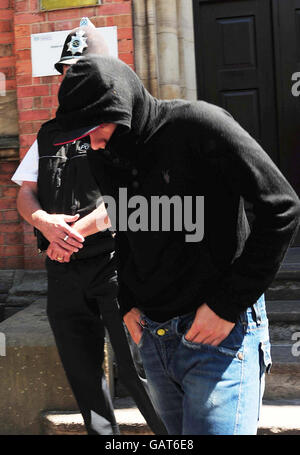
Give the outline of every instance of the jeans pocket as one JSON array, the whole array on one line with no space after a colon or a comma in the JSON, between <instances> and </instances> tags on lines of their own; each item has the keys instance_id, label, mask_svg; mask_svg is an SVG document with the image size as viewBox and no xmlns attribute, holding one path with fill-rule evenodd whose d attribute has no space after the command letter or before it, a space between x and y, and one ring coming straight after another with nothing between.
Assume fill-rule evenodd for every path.
<instances>
[{"instance_id":1,"label":"jeans pocket","mask_svg":"<svg viewBox=\"0 0 300 455\"><path fill-rule=\"evenodd\" d=\"M187 347L192 349L205 350L209 351L212 353L214 352L223 354L228 356L235 357L239 360L243 360L244 357L243 352L243 346L244 332L243 325L238 321L234 327L228 335L219 345L215 346L198 342L188 341L185 337L188 331L188 330L183 334L182 339L182 343Z\"/></svg>"},{"instance_id":2,"label":"jeans pocket","mask_svg":"<svg viewBox=\"0 0 300 455\"><path fill-rule=\"evenodd\" d=\"M188 348L190 349L202 351L208 351L212 354L217 353L229 356L235 358L239 360L243 360L243 353L239 350L232 349L227 347L224 347L220 345L216 346L211 345L197 342L188 341L185 337L185 335L183 335L181 340L183 345Z\"/></svg>"}]
</instances>

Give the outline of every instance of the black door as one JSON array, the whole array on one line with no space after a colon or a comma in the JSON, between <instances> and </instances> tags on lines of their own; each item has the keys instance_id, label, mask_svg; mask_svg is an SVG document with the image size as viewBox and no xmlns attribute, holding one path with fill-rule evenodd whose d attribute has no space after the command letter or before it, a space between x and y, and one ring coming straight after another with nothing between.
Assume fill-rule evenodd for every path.
<instances>
[{"instance_id":1,"label":"black door","mask_svg":"<svg viewBox=\"0 0 300 455\"><path fill-rule=\"evenodd\" d=\"M300 196L300 96L294 96L292 88L295 83L292 79L293 74L300 71L300 0L273 0L274 32L274 42L276 69L278 107L278 123L280 159L280 168Z\"/></svg>"},{"instance_id":2,"label":"black door","mask_svg":"<svg viewBox=\"0 0 300 455\"><path fill-rule=\"evenodd\" d=\"M222 106L232 114L236 119L262 146L295 189L300 194L299 172L300 166L299 158L300 154L300 98L293 97L291 89L292 85L291 78L294 72L300 71L300 0L238 0L230 1L194 0L194 19L198 98ZM294 245L300 245L300 233ZM251 209L248 205L248 214L251 222Z\"/></svg>"}]
</instances>

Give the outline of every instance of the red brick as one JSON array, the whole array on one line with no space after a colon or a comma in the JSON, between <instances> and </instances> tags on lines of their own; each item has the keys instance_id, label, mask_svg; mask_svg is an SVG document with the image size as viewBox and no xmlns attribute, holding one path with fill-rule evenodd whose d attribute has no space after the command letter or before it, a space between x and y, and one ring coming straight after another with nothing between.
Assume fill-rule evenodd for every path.
<instances>
[{"instance_id":1,"label":"red brick","mask_svg":"<svg viewBox=\"0 0 300 455\"><path fill-rule=\"evenodd\" d=\"M129 27L124 27L126 28L118 28L117 34L118 36L118 40L127 39L132 39L133 37L133 29Z\"/></svg>"},{"instance_id":2,"label":"red brick","mask_svg":"<svg viewBox=\"0 0 300 455\"><path fill-rule=\"evenodd\" d=\"M12 54L12 44L0 44L0 57L4 57L11 56Z\"/></svg>"},{"instance_id":3,"label":"red brick","mask_svg":"<svg viewBox=\"0 0 300 455\"><path fill-rule=\"evenodd\" d=\"M132 40L121 40L119 41L118 42L118 50L120 54L123 53L130 53L133 49L133 44Z\"/></svg>"},{"instance_id":4,"label":"red brick","mask_svg":"<svg viewBox=\"0 0 300 455\"><path fill-rule=\"evenodd\" d=\"M37 109L41 108L41 97L35 97L33 100L33 105L35 109Z\"/></svg>"},{"instance_id":5,"label":"red brick","mask_svg":"<svg viewBox=\"0 0 300 455\"><path fill-rule=\"evenodd\" d=\"M2 44L7 43L12 43L14 39L14 36L12 32L2 32L4 33L0 33L0 41Z\"/></svg>"},{"instance_id":6,"label":"red brick","mask_svg":"<svg viewBox=\"0 0 300 455\"><path fill-rule=\"evenodd\" d=\"M12 199L0 199L0 210L15 209L16 207L16 201Z\"/></svg>"},{"instance_id":7,"label":"red brick","mask_svg":"<svg viewBox=\"0 0 300 455\"><path fill-rule=\"evenodd\" d=\"M14 11L11 9L5 9L7 10L2 10L1 13L1 20L7 20L12 19L14 15Z\"/></svg>"},{"instance_id":8,"label":"red brick","mask_svg":"<svg viewBox=\"0 0 300 455\"><path fill-rule=\"evenodd\" d=\"M38 250L36 244L34 245L29 245L24 246L24 256L27 258L33 258L39 255Z\"/></svg>"},{"instance_id":9,"label":"red brick","mask_svg":"<svg viewBox=\"0 0 300 455\"><path fill-rule=\"evenodd\" d=\"M4 245L6 243L5 236L4 234L0 234L0 245Z\"/></svg>"},{"instance_id":10,"label":"red brick","mask_svg":"<svg viewBox=\"0 0 300 455\"><path fill-rule=\"evenodd\" d=\"M52 108L57 105L56 97L50 96L46 96L48 97L42 97L42 107L45 108Z\"/></svg>"},{"instance_id":11,"label":"red brick","mask_svg":"<svg viewBox=\"0 0 300 455\"><path fill-rule=\"evenodd\" d=\"M23 244L23 240L24 238L23 233L19 232L21 233L6 233L4 236L3 234L4 240L2 243L6 245L15 244L15 245L19 244ZM0 238L0 244L1 242L1 236Z\"/></svg>"},{"instance_id":12,"label":"red brick","mask_svg":"<svg viewBox=\"0 0 300 455\"><path fill-rule=\"evenodd\" d=\"M59 89L60 86L57 84L52 84L51 87L51 94L55 96L57 96Z\"/></svg>"},{"instance_id":13,"label":"red brick","mask_svg":"<svg viewBox=\"0 0 300 455\"><path fill-rule=\"evenodd\" d=\"M19 125L19 133L22 134L29 134L34 132L35 131L33 123L29 122L21 122Z\"/></svg>"},{"instance_id":14,"label":"red brick","mask_svg":"<svg viewBox=\"0 0 300 455\"><path fill-rule=\"evenodd\" d=\"M23 257L10 257L6 258L6 266L2 268L9 269L23 269L24 267L24 261Z\"/></svg>"},{"instance_id":15,"label":"red brick","mask_svg":"<svg viewBox=\"0 0 300 455\"><path fill-rule=\"evenodd\" d=\"M36 243L36 238L33 232L25 232L23 236L22 237L21 243L25 242L23 243L26 245L35 245ZM15 235L19 235L21 234L17 234ZM7 234L5 235L10 235L8 234ZM17 243L16 241L15 243Z\"/></svg>"},{"instance_id":16,"label":"red brick","mask_svg":"<svg viewBox=\"0 0 300 455\"><path fill-rule=\"evenodd\" d=\"M11 57L6 57L0 58L0 68L6 68L4 67L14 66L15 64L15 57L13 56L9 56Z\"/></svg>"},{"instance_id":17,"label":"red brick","mask_svg":"<svg viewBox=\"0 0 300 455\"><path fill-rule=\"evenodd\" d=\"M12 198L16 198L18 190L17 187L13 186L9 186L7 187L3 187L2 190L2 197Z\"/></svg>"},{"instance_id":18,"label":"red brick","mask_svg":"<svg viewBox=\"0 0 300 455\"><path fill-rule=\"evenodd\" d=\"M125 3L120 3L106 4L99 6L98 13L100 15L118 15L131 13L131 5L132 4L128 3L123 2Z\"/></svg>"},{"instance_id":19,"label":"red brick","mask_svg":"<svg viewBox=\"0 0 300 455\"><path fill-rule=\"evenodd\" d=\"M16 88L16 84L15 80L7 80L6 83L6 90L8 91L17 89Z\"/></svg>"},{"instance_id":20,"label":"red brick","mask_svg":"<svg viewBox=\"0 0 300 455\"><path fill-rule=\"evenodd\" d=\"M3 219L7 222L15 222L19 221L20 217L18 211L16 210L7 210L9 211L2 212L3 216Z\"/></svg>"},{"instance_id":21,"label":"red brick","mask_svg":"<svg viewBox=\"0 0 300 455\"><path fill-rule=\"evenodd\" d=\"M78 8L74 8L74 9L65 10L61 10L51 11L47 13L47 18L49 22L52 21L56 21L69 19L78 18L82 16L81 12Z\"/></svg>"},{"instance_id":22,"label":"red brick","mask_svg":"<svg viewBox=\"0 0 300 455\"><path fill-rule=\"evenodd\" d=\"M3 68L2 71L3 72L6 74L6 78L9 79L10 77L10 79L15 77L15 68L13 67L9 67L7 68Z\"/></svg>"},{"instance_id":23,"label":"red brick","mask_svg":"<svg viewBox=\"0 0 300 455\"><path fill-rule=\"evenodd\" d=\"M20 245L16 246L1 246L0 249L0 254L2 257L21 256L22 256L24 252L24 248L23 245Z\"/></svg>"},{"instance_id":24,"label":"red brick","mask_svg":"<svg viewBox=\"0 0 300 455\"><path fill-rule=\"evenodd\" d=\"M17 166L18 161L11 161L9 162L1 162L0 165L0 174L3 176L5 176L14 172Z\"/></svg>"},{"instance_id":25,"label":"red brick","mask_svg":"<svg viewBox=\"0 0 300 455\"><path fill-rule=\"evenodd\" d=\"M55 23L41 23L40 26L40 33L45 33L55 31Z\"/></svg>"},{"instance_id":26,"label":"red brick","mask_svg":"<svg viewBox=\"0 0 300 455\"><path fill-rule=\"evenodd\" d=\"M28 75L32 73L32 67L31 60L18 60L15 65L16 67L16 71L17 75Z\"/></svg>"},{"instance_id":27,"label":"red brick","mask_svg":"<svg viewBox=\"0 0 300 455\"><path fill-rule=\"evenodd\" d=\"M54 31L69 30L71 30L79 26L79 20L77 17L76 19L65 21L51 22L52 26L54 27Z\"/></svg>"},{"instance_id":28,"label":"red brick","mask_svg":"<svg viewBox=\"0 0 300 455\"><path fill-rule=\"evenodd\" d=\"M18 95L18 97L39 96L48 95L49 93L49 86L47 85L40 85L38 86L28 86L18 87L17 93Z\"/></svg>"},{"instance_id":29,"label":"red brick","mask_svg":"<svg viewBox=\"0 0 300 455\"><path fill-rule=\"evenodd\" d=\"M27 109L31 109L33 106L33 99L28 97L26 98L18 98L17 102L19 111L22 111Z\"/></svg>"},{"instance_id":30,"label":"red brick","mask_svg":"<svg viewBox=\"0 0 300 455\"><path fill-rule=\"evenodd\" d=\"M106 26L114 26L116 25L115 20L115 16L107 16L106 19Z\"/></svg>"},{"instance_id":31,"label":"red brick","mask_svg":"<svg viewBox=\"0 0 300 455\"><path fill-rule=\"evenodd\" d=\"M15 14L14 18L15 22L15 24L31 24L39 22L44 22L45 20L45 13L33 14L27 13L29 14L26 13L22 14Z\"/></svg>"},{"instance_id":32,"label":"red brick","mask_svg":"<svg viewBox=\"0 0 300 455\"><path fill-rule=\"evenodd\" d=\"M53 83L53 78L56 76L44 76L40 78L40 83L42 84L46 84Z\"/></svg>"},{"instance_id":33,"label":"red brick","mask_svg":"<svg viewBox=\"0 0 300 455\"><path fill-rule=\"evenodd\" d=\"M36 138L36 135L34 134L23 134L20 138L20 145L23 147L30 147L32 145Z\"/></svg>"},{"instance_id":34,"label":"red brick","mask_svg":"<svg viewBox=\"0 0 300 455\"><path fill-rule=\"evenodd\" d=\"M34 132L37 133L44 122L45 121L35 121L33 122L34 128Z\"/></svg>"},{"instance_id":35,"label":"red brick","mask_svg":"<svg viewBox=\"0 0 300 455\"><path fill-rule=\"evenodd\" d=\"M32 12L39 11L39 0L30 0L30 11Z\"/></svg>"},{"instance_id":36,"label":"red brick","mask_svg":"<svg viewBox=\"0 0 300 455\"><path fill-rule=\"evenodd\" d=\"M31 41L30 37L19 37L15 39L15 48L16 54L18 54L20 50L27 49L29 50L31 47ZM29 58L31 58L31 55L29 55Z\"/></svg>"},{"instance_id":37,"label":"red brick","mask_svg":"<svg viewBox=\"0 0 300 455\"><path fill-rule=\"evenodd\" d=\"M12 223L1 223L1 233L14 233L21 232L23 231L22 226L22 224L20 223L10 222Z\"/></svg>"},{"instance_id":38,"label":"red brick","mask_svg":"<svg viewBox=\"0 0 300 455\"><path fill-rule=\"evenodd\" d=\"M41 33L41 24L39 23L34 23L36 24L32 24L31 27L31 33L34 34Z\"/></svg>"},{"instance_id":39,"label":"red brick","mask_svg":"<svg viewBox=\"0 0 300 455\"><path fill-rule=\"evenodd\" d=\"M25 232L33 232L33 228L30 224L23 220L22 225L24 233Z\"/></svg>"},{"instance_id":40,"label":"red brick","mask_svg":"<svg viewBox=\"0 0 300 455\"><path fill-rule=\"evenodd\" d=\"M123 53L119 55L120 61L121 59L124 63L129 64L134 64L134 57L132 53Z\"/></svg>"},{"instance_id":41,"label":"red brick","mask_svg":"<svg viewBox=\"0 0 300 455\"><path fill-rule=\"evenodd\" d=\"M23 85L29 86L27 85L32 85L32 76L26 75L22 75L18 76L18 86L25 86Z\"/></svg>"},{"instance_id":42,"label":"red brick","mask_svg":"<svg viewBox=\"0 0 300 455\"><path fill-rule=\"evenodd\" d=\"M12 22L10 21L0 21L0 32L8 32L12 31Z\"/></svg>"},{"instance_id":43,"label":"red brick","mask_svg":"<svg viewBox=\"0 0 300 455\"><path fill-rule=\"evenodd\" d=\"M28 150L28 147L24 148L26 147L20 147L19 150L19 155L21 160L23 159Z\"/></svg>"},{"instance_id":44,"label":"red brick","mask_svg":"<svg viewBox=\"0 0 300 455\"><path fill-rule=\"evenodd\" d=\"M89 18L94 25L94 18L97 14L96 9L97 11L97 7L93 6L89 6L91 7L85 7L83 11L85 13L79 16L81 17L84 16Z\"/></svg>"},{"instance_id":45,"label":"red brick","mask_svg":"<svg viewBox=\"0 0 300 455\"><path fill-rule=\"evenodd\" d=\"M41 85L41 77L33 77L32 81L32 85Z\"/></svg>"},{"instance_id":46,"label":"red brick","mask_svg":"<svg viewBox=\"0 0 300 455\"><path fill-rule=\"evenodd\" d=\"M28 25L16 25L14 29L14 32L16 39L17 37L30 36L30 26Z\"/></svg>"},{"instance_id":47,"label":"red brick","mask_svg":"<svg viewBox=\"0 0 300 455\"><path fill-rule=\"evenodd\" d=\"M0 9L8 9L9 7L9 0L0 0Z\"/></svg>"},{"instance_id":48,"label":"red brick","mask_svg":"<svg viewBox=\"0 0 300 455\"><path fill-rule=\"evenodd\" d=\"M28 258L30 259L24 258L24 269L27 270L40 270L45 269L45 256L41 255L37 255L37 257L35 258Z\"/></svg>"},{"instance_id":49,"label":"red brick","mask_svg":"<svg viewBox=\"0 0 300 455\"><path fill-rule=\"evenodd\" d=\"M119 27L132 27L132 16L130 15L118 15L114 16L114 24L110 24L112 25L115 25Z\"/></svg>"},{"instance_id":50,"label":"red brick","mask_svg":"<svg viewBox=\"0 0 300 455\"><path fill-rule=\"evenodd\" d=\"M94 19L93 18L93 23L95 26L96 27L102 27L107 25L106 22L107 18L103 16L99 16Z\"/></svg>"},{"instance_id":51,"label":"red brick","mask_svg":"<svg viewBox=\"0 0 300 455\"><path fill-rule=\"evenodd\" d=\"M22 50L18 50L18 52L16 52L16 60L31 60L31 52L30 48L23 48Z\"/></svg>"},{"instance_id":52,"label":"red brick","mask_svg":"<svg viewBox=\"0 0 300 455\"><path fill-rule=\"evenodd\" d=\"M15 1L15 10L16 12L20 12L29 11L29 2L27 0L24 0L20 1Z\"/></svg>"},{"instance_id":53,"label":"red brick","mask_svg":"<svg viewBox=\"0 0 300 455\"><path fill-rule=\"evenodd\" d=\"M41 109L37 110L30 110L21 112L19 116L20 121L35 120L45 120L50 119L50 113L48 109Z\"/></svg>"}]
</instances>

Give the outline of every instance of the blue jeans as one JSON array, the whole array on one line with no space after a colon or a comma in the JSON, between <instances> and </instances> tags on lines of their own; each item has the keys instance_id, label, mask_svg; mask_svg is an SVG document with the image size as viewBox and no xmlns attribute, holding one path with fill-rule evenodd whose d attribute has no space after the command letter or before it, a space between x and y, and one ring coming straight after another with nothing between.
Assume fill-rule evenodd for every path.
<instances>
[{"instance_id":1,"label":"blue jeans","mask_svg":"<svg viewBox=\"0 0 300 455\"><path fill-rule=\"evenodd\" d=\"M154 322L142 314L141 318L145 323L141 339L138 345L146 374L153 402L170 435L251 435L256 434L264 387L265 371L269 372L271 366L270 345L264 295L253 306L241 314L238 321L228 336L218 346L214 346L187 341L185 336L193 321L195 312L176 317L163 323Z\"/></svg>"}]
</instances>

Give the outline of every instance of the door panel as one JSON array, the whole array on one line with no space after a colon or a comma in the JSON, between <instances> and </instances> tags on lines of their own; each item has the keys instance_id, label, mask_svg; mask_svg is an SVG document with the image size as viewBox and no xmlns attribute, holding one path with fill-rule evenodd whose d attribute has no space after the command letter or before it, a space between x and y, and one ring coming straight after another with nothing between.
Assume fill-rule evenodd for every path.
<instances>
[{"instance_id":1,"label":"door panel","mask_svg":"<svg viewBox=\"0 0 300 455\"><path fill-rule=\"evenodd\" d=\"M292 74L300 71L300 0L194 0L194 21L198 98L222 106L259 142L300 196L300 97L294 97L292 93ZM246 203L247 214L251 223L251 207ZM300 231L293 245L300 246Z\"/></svg>"},{"instance_id":2,"label":"door panel","mask_svg":"<svg viewBox=\"0 0 300 455\"><path fill-rule=\"evenodd\" d=\"M277 86L279 128L280 160L280 168L300 196L300 97L293 96L292 91L292 75L296 72L300 72L300 0L274 0L273 5L274 27L274 42L276 61Z\"/></svg>"},{"instance_id":3,"label":"door panel","mask_svg":"<svg viewBox=\"0 0 300 455\"><path fill-rule=\"evenodd\" d=\"M274 67L271 34L271 13L269 0L221 1L203 1L199 0L194 2L198 91L199 97L215 104L220 105L229 111L240 124L257 140L276 163L278 163L276 105L274 74Z\"/></svg>"}]
</instances>

